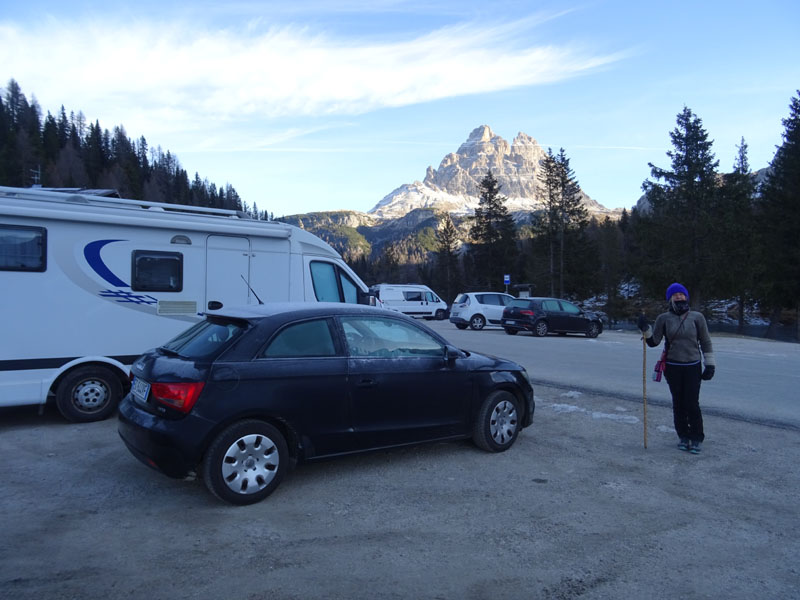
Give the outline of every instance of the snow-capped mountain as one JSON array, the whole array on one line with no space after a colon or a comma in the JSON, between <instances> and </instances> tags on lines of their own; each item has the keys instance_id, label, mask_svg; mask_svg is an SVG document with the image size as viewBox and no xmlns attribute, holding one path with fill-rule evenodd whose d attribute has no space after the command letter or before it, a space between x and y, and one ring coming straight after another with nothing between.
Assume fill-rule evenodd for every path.
<instances>
[{"instance_id":1,"label":"snow-capped mountain","mask_svg":"<svg viewBox=\"0 0 800 600\"><path fill-rule=\"evenodd\" d=\"M479 183L490 170L501 185L500 193L508 198L506 206L511 213L529 212L542 209L543 190L539 177L540 163L547 154L532 136L520 132L511 143L493 133L489 126L483 125L474 130L456 152L446 155L436 170L429 166L424 180L400 186L382 199L369 213L377 217L387 219L400 217L417 208L429 208L459 214L470 214L479 205L480 193ZM583 193L582 201L592 215L612 215L619 211L609 210Z\"/></svg>"}]
</instances>

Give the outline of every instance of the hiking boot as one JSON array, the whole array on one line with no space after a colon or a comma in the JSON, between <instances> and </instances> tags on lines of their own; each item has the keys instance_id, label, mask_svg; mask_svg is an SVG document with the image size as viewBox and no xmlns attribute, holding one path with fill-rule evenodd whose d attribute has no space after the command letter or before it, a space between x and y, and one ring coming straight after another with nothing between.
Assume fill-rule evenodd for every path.
<instances>
[{"instance_id":1,"label":"hiking boot","mask_svg":"<svg viewBox=\"0 0 800 600\"><path fill-rule=\"evenodd\" d=\"M700 441L692 441L690 444L689 448L689 452L693 454L698 454L701 452L702 444Z\"/></svg>"},{"instance_id":2,"label":"hiking boot","mask_svg":"<svg viewBox=\"0 0 800 600\"><path fill-rule=\"evenodd\" d=\"M685 438L680 438L679 444L678 445L678 449L682 450L683 451L688 451L690 448L691 443L689 439Z\"/></svg>"}]
</instances>

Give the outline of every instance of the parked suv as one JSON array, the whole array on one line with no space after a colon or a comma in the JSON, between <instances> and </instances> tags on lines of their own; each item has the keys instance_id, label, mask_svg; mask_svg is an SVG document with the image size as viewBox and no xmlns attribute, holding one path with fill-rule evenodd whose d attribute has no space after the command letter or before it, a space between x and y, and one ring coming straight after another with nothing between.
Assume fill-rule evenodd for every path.
<instances>
[{"instance_id":1,"label":"parked suv","mask_svg":"<svg viewBox=\"0 0 800 600\"><path fill-rule=\"evenodd\" d=\"M472 330L481 330L488 323L500 326L504 308L510 304L515 298L509 294L492 292L472 292L459 294L454 301L452 306L449 320L460 329L465 329L469 326Z\"/></svg>"},{"instance_id":2,"label":"parked suv","mask_svg":"<svg viewBox=\"0 0 800 600\"><path fill-rule=\"evenodd\" d=\"M603 322L596 313L585 311L569 301L553 298L542 298L538 297L513 299L509 305L504 309L502 317L502 326L508 335L514 335L520 331L530 331L535 335L541 337L551 332L562 334L573 333L580 333L591 338L597 337L603 330Z\"/></svg>"}]
</instances>

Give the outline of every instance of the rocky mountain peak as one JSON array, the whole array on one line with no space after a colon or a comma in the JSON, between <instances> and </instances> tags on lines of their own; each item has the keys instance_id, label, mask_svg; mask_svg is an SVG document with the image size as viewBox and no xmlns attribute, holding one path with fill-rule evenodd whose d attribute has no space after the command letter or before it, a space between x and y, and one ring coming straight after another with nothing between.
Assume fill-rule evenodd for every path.
<instances>
[{"instance_id":1,"label":"rocky mountain peak","mask_svg":"<svg viewBox=\"0 0 800 600\"><path fill-rule=\"evenodd\" d=\"M511 212L532 212L542 208L542 186L538 176L540 164L547 154L532 136L519 132L510 145L505 139L494 133L488 125L481 125L473 130L467 139L456 151L445 156L436 170L429 166L423 181L400 186L381 200L369 213L381 218L396 218L418 208L429 208L461 214L472 213L479 203L480 193L479 183L490 171L501 186L501 193L509 199L506 204ZM584 194L584 202L591 213L612 213Z\"/></svg>"}]
</instances>

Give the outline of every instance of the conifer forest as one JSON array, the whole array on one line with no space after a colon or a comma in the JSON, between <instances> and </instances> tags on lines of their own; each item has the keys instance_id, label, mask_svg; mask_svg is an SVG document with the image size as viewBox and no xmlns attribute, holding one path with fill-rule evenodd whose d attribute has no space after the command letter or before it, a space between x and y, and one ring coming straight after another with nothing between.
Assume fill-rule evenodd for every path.
<instances>
[{"instance_id":1,"label":"conifer forest","mask_svg":"<svg viewBox=\"0 0 800 600\"><path fill-rule=\"evenodd\" d=\"M565 297L580 301L592 297L602 298L601 308L611 320L629 320L640 311L662 310L664 290L669 283L680 280L690 291L692 308L706 311L711 303L726 300L730 317L743 328L749 314L757 314L771 324L766 335L772 337L776 328L789 328L800 341L800 197L800 90L789 102L780 145L763 177L751 172L746 139L738 144L734 164L721 166L715 156L711 135L690 107L682 107L668 136L672 147L665 157L652 156L649 178L642 183L643 199L616 219L591 217L579 201L581 187L565 149L550 150L540 166L541 210L525 215L511 214L504 205L503 189L489 171L481 182L479 208L470 217L432 211L415 227L389 234L374 227L345 225L309 214L278 219L304 226L334 246L368 285L383 282L428 284L449 302L461 291L486 290L505 291L504 275L511 276L510 294L526 288L532 295ZM196 173L191 178L174 154L142 138L129 139L122 124L106 130L79 111L43 112L35 100L30 101L12 78L0 94L0 185L15 187L114 189L124 198L244 211L257 220L275 217L239 196L231 184L210 182Z\"/></svg>"}]
</instances>

